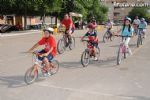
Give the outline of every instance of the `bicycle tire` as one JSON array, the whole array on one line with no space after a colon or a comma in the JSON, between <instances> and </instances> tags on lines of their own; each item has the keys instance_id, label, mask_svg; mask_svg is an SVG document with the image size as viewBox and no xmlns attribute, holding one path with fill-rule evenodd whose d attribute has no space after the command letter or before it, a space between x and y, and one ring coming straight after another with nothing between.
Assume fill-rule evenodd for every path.
<instances>
[{"instance_id":1,"label":"bicycle tire","mask_svg":"<svg viewBox=\"0 0 150 100\"><path fill-rule=\"evenodd\" d=\"M97 48L96 55L96 56L99 61L100 57L100 51L101 51L98 45L97 47L96 50Z\"/></svg>"},{"instance_id":2,"label":"bicycle tire","mask_svg":"<svg viewBox=\"0 0 150 100\"><path fill-rule=\"evenodd\" d=\"M103 37L103 41L105 44L107 39L108 40L107 36L108 38L108 32L105 32L105 33Z\"/></svg>"},{"instance_id":3,"label":"bicycle tire","mask_svg":"<svg viewBox=\"0 0 150 100\"><path fill-rule=\"evenodd\" d=\"M117 65L120 65L122 61L122 55L121 48L119 48L117 56Z\"/></svg>"},{"instance_id":4,"label":"bicycle tire","mask_svg":"<svg viewBox=\"0 0 150 100\"><path fill-rule=\"evenodd\" d=\"M124 59L128 58L127 57L127 53L125 51L124 53Z\"/></svg>"},{"instance_id":5,"label":"bicycle tire","mask_svg":"<svg viewBox=\"0 0 150 100\"><path fill-rule=\"evenodd\" d=\"M69 49L72 50L75 48L75 37L71 37L72 40L71 41L73 42L69 43Z\"/></svg>"},{"instance_id":6,"label":"bicycle tire","mask_svg":"<svg viewBox=\"0 0 150 100\"><path fill-rule=\"evenodd\" d=\"M31 76L32 71L33 73L34 67L32 67L28 69L25 74L24 79L25 83L28 85L33 84L31 83L35 83L33 82L37 79L38 75L38 71L37 69L34 73L34 76ZM31 80L27 80L30 78L33 78ZM28 75L29 75L29 76L28 77Z\"/></svg>"},{"instance_id":7,"label":"bicycle tire","mask_svg":"<svg viewBox=\"0 0 150 100\"><path fill-rule=\"evenodd\" d=\"M86 50L82 53L81 58L81 63L83 67L87 67L88 66L90 61L89 52ZM85 62L85 55L87 58L86 57L87 62L85 64L84 60Z\"/></svg>"},{"instance_id":8,"label":"bicycle tire","mask_svg":"<svg viewBox=\"0 0 150 100\"><path fill-rule=\"evenodd\" d=\"M138 36L137 43L137 47L139 47L140 43L140 36Z\"/></svg>"},{"instance_id":9,"label":"bicycle tire","mask_svg":"<svg viewBox=\"0 0 150 100\"><path fill-rule=\"evenodd\" d=\"M63 54L64 53L66 46L65 48L65 44L64 39L60 39L57 44L57 51L59 54Z\"/></svg>"},{"instance_id":10,"label":"bicycle tire","mask_svg":"<svg viewBox=\"0 0 150 100\"><path fill-rule=\"evenodd\" d=\"M51 63L55 66L52 66L53 68L49 70L49 73L52 75L56 74L59 70L59 62L56 60L52 60ZM55 68L55 69L54 70L54 68Z\"/></svg>"}]
</instances>

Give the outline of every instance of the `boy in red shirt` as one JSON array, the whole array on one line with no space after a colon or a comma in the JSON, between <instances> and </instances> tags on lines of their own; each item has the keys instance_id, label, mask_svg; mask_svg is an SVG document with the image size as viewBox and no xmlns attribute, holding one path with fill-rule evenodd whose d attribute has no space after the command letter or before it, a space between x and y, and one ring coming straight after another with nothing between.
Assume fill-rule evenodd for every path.
<instances>
[{"instance_id":1,"label":"boy in red shirt","mask_svg":"<svg viewBox=\"0 0 150 100\"><path fill-rule=\"evenodd\" d=\"M38 57L38 59L42 61L45 65L45 68L44 68L46 72L51 66L50 63L56 55L57 52L56 47L56 41L53 35L53 31L55 31L51 28L48 28L44 30L44 37L30 49L29 48L28 52L31 52L36 48L42 45L45 45L45 48L38 52L35 52Z\"/></svg>"},{"instance_id":2,"label":"boy in red shirt","mask_svg":"<svg viewBox=\"0 0 150 100\"><path fill-rule=\"evenodd\" d=\"M68 43L72 43L72 41L71 37L74 32L75 28L75 27L72 20L69 15L70 14L66 14L65 13L64 18L61 22L61 25L65 27L66 28L65 33L66 36L67 34L67 37L65 37L66 47L70 44Z\"/></svg>"},{"instance_id":3,"label":"boy in red shirt","mask_svg":"<svg viewBox=\"0 0 150 100\"><path fill-rule=\"evenodd\" d=\"M75 28L75 27L72 20L67 13L66 15L65 13L64 18L61 23L64 27L65 26L66 30L66 34L67 33L70 35L74 32Z\"/></svg>"}]
</instances>

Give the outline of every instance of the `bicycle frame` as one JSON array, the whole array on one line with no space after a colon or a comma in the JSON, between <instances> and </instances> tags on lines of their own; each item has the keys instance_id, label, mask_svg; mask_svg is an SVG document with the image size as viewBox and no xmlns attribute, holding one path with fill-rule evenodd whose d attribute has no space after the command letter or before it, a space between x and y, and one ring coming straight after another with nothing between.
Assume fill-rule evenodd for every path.
<instances>
[{"instance_id":1,"label":"bicycle frame","mask_svg":"<svg viewBox=\"0 0 150 100\"><path fill-rule=\"evenodd\" d=\"M120 53L124 54L125 52L126 54L126 47L123 41L120 45L119 50L120 48Z\"/></svg>"},{"instance_id":2,"label":"bicycle frame","mask_svg":"<svg viewBox=\"0 0 150 100\"><path fill-rule=\"evenodd\" d=\"M37 67L41 69L43 68L42 63L43 62L39 60L37 55L33 54L33 58L32 56L33 62L33 66L35 65L39 66Z\"/></svg>"},{"instance_id":3,"label":"bicycle frame","mask_svg":"<svg viewBox=\"0 0 150 100\"><path fill-rule=\"evenodd\" d=\"M89 40L83 40L87 42L87 46L85 50L87 52L90 54L91 53L93 48L94 48L93 44L92 46Z\"/></svg>"}]
</instances>

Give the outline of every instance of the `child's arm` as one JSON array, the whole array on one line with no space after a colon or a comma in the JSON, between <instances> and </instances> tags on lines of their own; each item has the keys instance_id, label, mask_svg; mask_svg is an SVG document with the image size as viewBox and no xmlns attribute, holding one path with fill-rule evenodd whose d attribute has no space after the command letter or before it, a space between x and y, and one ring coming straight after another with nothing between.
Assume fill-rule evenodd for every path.
<instances>
[{"instance_id":1,"label":"child's arm","mask_svg":"<svg viewBox=\"0 0 150 100\"><path fill-rule=\"evenodd\" d=\"M26 52L31 52L40 45L37 43L34 45L33 46L33 47Z\"/></svg>"},{"instance_id":2,"label":"child's arm","mask_svg":"<svg viewBox=\"0 0 150 100\"><path fill-rule=\"evenodd\" d=\"M88 33L86 33L82 38L81 36L81 40L83 40L87 35L88 37Z\"/></svg>"}]
</instances>

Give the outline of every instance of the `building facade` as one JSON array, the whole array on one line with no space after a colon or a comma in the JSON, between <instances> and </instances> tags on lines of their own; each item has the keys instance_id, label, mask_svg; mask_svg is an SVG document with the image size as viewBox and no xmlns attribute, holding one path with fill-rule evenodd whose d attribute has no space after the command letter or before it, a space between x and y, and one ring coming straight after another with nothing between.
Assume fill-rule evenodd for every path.
<instances>
[{"instance_id":1,"label":"building facade","mask_svg":"<svg viewBox=\"0 0 150 100\"><path fill-rule=\"evenodd\" d=\"M113 19L114 21L117 20L122 20L124 17L125 15L126 17L133 8L134 4L143 4L145 6L150 6L150 0L102 0L102 3L108 7L109 8L108 17L109 19Z\"/></svg>"}]
</instances>

